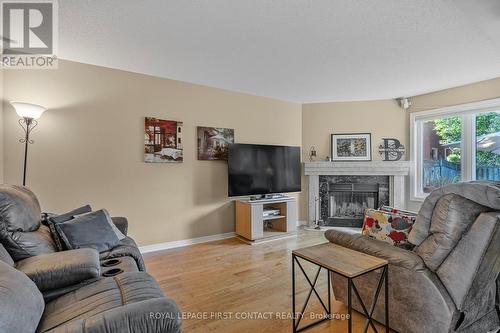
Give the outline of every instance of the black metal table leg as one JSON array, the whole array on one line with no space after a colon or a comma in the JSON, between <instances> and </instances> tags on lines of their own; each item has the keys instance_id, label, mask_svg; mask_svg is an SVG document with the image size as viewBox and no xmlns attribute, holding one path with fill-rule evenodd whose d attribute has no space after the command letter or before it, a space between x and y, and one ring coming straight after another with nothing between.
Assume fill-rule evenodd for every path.
<instances>
[{"instance_id":1,"label":"black metal table leg","mask_svg":"<svg viewBox=\"0 0 500 333\"><path fill-rule=\"evenodd\" d=\"M389 333L389 294L388 296L389 290L389 266L387 265L385 269L385 322L386 330L385 328L386 333Z\"/></svg>"},{"instance_id":2,"label":"black metal table leg","mask_svg":"<svg viewBox=\"0 0 500 333\"><path fill-rule=\"evenodd\" d=\"M348 333L352 333L352 296L351 292L352 288L352 279L350 278L348 278L348 317L349 315L348 322Z\"/></svg>"},{"instance_id":3,"label":"black metal table leg","mask_svg":"<svg viewBox=\"0 0 500 333\"><path fill-rule=\"evenodd\" d=\"M331 311L331 287L332 289L330 277L330 272L331 271L327 270L327 278L328 296L328 313L331 317L332 314Z\"/></svg>"},{"instance_id":4,"label":"black metal table leg","mask_svg":"<svg viewBox=\"0 0 500 333\"><path fill-rule=\"evenodd\" d=\"M311 281L300 263L295 255L292 254L292 305L293 317L292 315L293 323L293 333L297 333L320 323L326 320L329 320L331 316L331 301L330 280L329 269L324 269L326 270L328 285L328 308L324 303L318 292L316 291L315 287L321 271L323 267L319 266L313 281ZM316 321L308 324L303 327L299 328L300 321L304 315L306 308L311 296L313 293L316 295L323 308L328 315L323 318ZM300 313L296 313L296 306L295 265L297 264L311 288L308 294L302 309ZM297 314L297 320L294 318Z\"/></svg>"},{"instance_id":5,"label":"black metal table leg","mask_svg":"<svg viewBox=\"0 0 500 333\"><path fill-rule=\"evenodd\" d=\"M292 332L295 333L296 333L296 327L295 323L296 321L295 317L296 313L295 300L295 295L296 291L295 286L295 256L296 255L292 254L292 317L293 325Z\"/></svg>"}]
</instances>

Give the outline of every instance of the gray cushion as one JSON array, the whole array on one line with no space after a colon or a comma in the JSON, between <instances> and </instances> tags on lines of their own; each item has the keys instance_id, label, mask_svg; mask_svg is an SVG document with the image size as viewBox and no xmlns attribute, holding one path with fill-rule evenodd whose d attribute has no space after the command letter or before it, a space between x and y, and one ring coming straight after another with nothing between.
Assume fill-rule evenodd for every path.
<instances>
[{"instance_id":1,"label":"gray cushion","mask_svg":"<svg viewBox=\"0 0 500 333\"><path fill-rule=\"evenodd\" d=\"M419 245L428 237L433 213L435 207L440 198L451 193L456 194L473 201L481 205L492 208L492 210L500 210L500 182L480 181L471 181L469 182L461 182L447 185L433 191L425 200L420 209L415 223L408 237L409 242L415 245Z\"/></svg>"},{"instance_id":2,"label":"gray cushion","mask_svg":"<svg viewBox=\"0 0 500 333\"><path fill-rule=\"evenodd\" d=\"M44 332L62 325L85 327L98 324L96 320L102 325L101 330L89 330L93 332L131 332L135 330L127 330L125 324L137 327L141 324L146 325L155 324L149 317L150 309L147 305L149 301L163 298L164 294L154 279L144 272L124 273L111 278L105 278L64 295L53 301L48 303L37 332ZM114 314L116 310L121 314L118 319L122 324L116 326L109 322L113 328L106 326L107 317L105 313ZM134 309L139 321L135 323L128 321L129 317L125 308L120 307L138 304ZM175 306L170 308L163 308L164 312L179 311ZM154 330L146 330L147 325L143 330L138 331L157 332Z\"/></svg>"},{"instance_id":3,"label":"gray cushion","mask_svg":"<svg viewBox=\"0 0 500 333\"><path fill-rule=\"evenodd\" d=\"M116 246L120 241L108 220L108 215L102 210L98 211L75 217L75 218L69 221L55 224L56 230L68 249L89 248L93 248L100 252L109 250Z\"/></svg>"},{"instance_id":4,"label":"gray cushion","mask_svg":"<svg viewBox=\"0 0 500 333\"><path fill-rule=\"evenodd\" d=\"M455 303L460 310L468 312L467 316L477 315L477 311L481 311L490 310L493 306L489 307L477 306L479 302L484 304L490 301L487 296L488 289L495 289L495 277L498 272L498 267L495 272L495 266L500 264L500 215L498 212L482 213L476 220L437 270L436 273L449 292ZM462 304L466 303L466 298L476 300L471 309L464 308ZM476 319L485 314L483 311ZM473 287L474 284L478 285Z\"/></svg>"},{"instance_id":5,"label":"gray cushion","mask_svg":"<svg viewBox=\"0 0 500 333\"><path fill-rule=\"evenodd\" d=\"M56 246L53 240L52 236L48 227L41 224L38 230L30 232L14 231L8 231L5 229L0 229L0 235L1 241L6 249L14 260L14 261L18 261L33 256L44 254L53 253L57 251Z\"/></svg>"},{"instance_id":6,"label":"gray cushion","mask_svg":"<svg viewBox=\"0 0 500 333\"><path fill-rule=\"evenodd\" d=\"M36 331L40 319L44 310L44 303L42 295L33 282L24 274L12 267L1 261L0 262L0 332L31 333Z\"/></svg>"},{"instance_id":7,"label":"gray cushion","mask_svg":"<svg viewBox=\"0 0 500 333\"><path fill-rule=\"evenodd\" d=\"M176 304L172 299L166 298L155 298L122 306L95 315L86 320L82 319L76 320L64 325L59 326L54 329L46 333L122 333L133 333L137 332L144 333L181 333L181 315Z\"/></svg>"},{"instance_id":8,"label":"gray cushion","mask_svg":"<svg viewBox=\"0 0 500 333\"><path fill-rule=\"evenodd\" d=\"M16 268L26 274L37 285L38 289L44 292L55 289L62 288L79 283L86 280L100 277L100 266L99 255L97 251L93 249L77 249L32 257L22 260L17 263Z\"/></svg>"},{"instance_id":9,"label":"gray cushion","mask_svg":"<svg viewBox=\"0 0 500 333\"><path fill-rule=\"evenodd\" d=\"M34 231L38 229L41 219L41 211L39 203L35 195L28 188L14 185L0 184L0 219L1 223L0 228L3 227L10 231Z\"/></svg>"},{"instance_id":10,"label":"gray cushion","mask_svg":"<svg viewBox=\"0 0 500 333\"><path fill-rule=\"evenodd\" d=\"M21 260L28 257L39 254L55 252L56 248L49 231L47 228L40 228L41 212L39 203L35 195L28 188L20 186L1 184L0 187L0 241L15 261Z\"/></svg>"},{"instance_id":11,"label":"gray cushion","mask_svg":"<svg viewBox=\"0 0 500 333\"><path fill-rule=\"evenodd\" d=\"M433 212L429 231L430 235L414 250L423 260L428 268L434 271L439 267L459 241L464 233L474 222L481 213L491 211L491 208L479 204L456 194L447 194L438 201Z\"/></svg>"},{"instance_id":12,"label":"gray cushion","mask_svg":"<svg viewBox=\"0 0 500 333\"><path fill-rule=\"evenodd\" d=\"M128 231L128 222L127 218L123 217L113 217L111 218L113 223L119 230L124 236L126 236Z\"/></svg>"}]
</instances>

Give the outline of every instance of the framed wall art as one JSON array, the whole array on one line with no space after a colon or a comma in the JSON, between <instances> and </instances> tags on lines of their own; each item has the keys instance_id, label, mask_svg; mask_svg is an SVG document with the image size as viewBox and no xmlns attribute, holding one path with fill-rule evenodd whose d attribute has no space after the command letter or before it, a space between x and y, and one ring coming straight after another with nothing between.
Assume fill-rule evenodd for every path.
<instances>
[{"instance_id":1,"label":"framed wall art","mask_svg":"<svg viewBox=\"0 0 500 333\"><path fill-rule=\"evenodd\" d=\"M183 123L178 121L165 120L149 117L145 117L144 158L145 162L152 163L162 163L183 162L183 150L182 131Z\"/></svg>"},{"instance_id":2,"label":"framed wall art","mask_svg":"<svg viewBox=\"0 0 500 333\"><path fill-rule=\"evenodd\" d=\"M209 127L197 127L198 160L223 160L227 161L228 155L228 149L230 144L234 143L234 129Z\"/></svg>"},{"instance_id":3,"label":"framed wall art","mask_svg":"<svg viewBox=\"0 0 500 333\"><path fill-rule=\"evenodd\" d=\"M331 134L331 151L332 161L371 161L371 133L351 133L349 134Z\"/></svg>"}]
</instances>

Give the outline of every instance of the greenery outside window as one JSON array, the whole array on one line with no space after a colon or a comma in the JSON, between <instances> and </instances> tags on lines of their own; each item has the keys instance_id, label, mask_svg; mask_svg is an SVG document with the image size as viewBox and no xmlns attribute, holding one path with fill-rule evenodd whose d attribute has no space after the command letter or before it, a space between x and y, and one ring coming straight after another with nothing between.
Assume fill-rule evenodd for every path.
<instances>
[{"instance_id":1,"label":"greenery outside window","mask_svg":"<svg viewBox=\"0 0 500 333\"><path fill-rule=\"evenodd\" d=\"M412 172L410 189L412 200L421 200L433 190L443 185L460 181L475 180L491 180L500 181L500 99L496 99L435 110L411 113L411 158L414 165L414 172Z\"/></svg>"}]
</instances>

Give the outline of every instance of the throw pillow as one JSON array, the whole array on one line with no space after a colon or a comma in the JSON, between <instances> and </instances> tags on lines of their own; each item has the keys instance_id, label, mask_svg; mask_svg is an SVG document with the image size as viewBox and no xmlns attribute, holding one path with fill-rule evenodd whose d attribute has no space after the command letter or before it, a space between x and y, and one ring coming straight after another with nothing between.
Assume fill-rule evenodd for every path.
<instances>
[{"instance_id":1,"label":"throw pillow","mask_svg":"<svg viewBox=\"0 0 500 333\"><path fill-rule=\"evenodd\" d=\"M103 210L106 215L107 220L110 225L115 233L119 240L122 240L127 237L118 229L118 228L113 222L113 221L109 213L106 209L103 209Z\"/></svg>"},{"instance_id":2,"label":"throw pillow","mask_svg":"<svg viewBox=\"0 0 500 333\"><path fill-rule=\"evenodd\" d=\"M97 211L78 216L69 221L55 224L55 227L62 240L68 249L93 248L99 252L103 252L111 249L118 245L119 241L120 241L108 220L109 215L103 210Z\"/></svg>"},{"instance_id":3,"label":"throw pillow","mask_svg":"<svg viewBox=\"0 0 500 333\"><path fill-rule=\"evenodd\" d=\"M364 222L362 230L362 234L380 240L387 242L393 245L405 247L408 243L408 235L416 219L416 215L409 212L403 212L387 207L382 207L384 208L379 210L371 209L367 209L365 212Z\"/></svg>"},{"instance_id":4,"label":"throw pillow","mask_svg":"<svg viewBox=\"0 0 500 333\"><path fill-rule=\"evenodd\" d=\"M65 222L70 220L74 218L75 216L84 214L88 213L92 211L91 206L87 204L87 205L77 208L69 212L55 216L49 218L54 222L57 223Z\"/></svg>"},{"instance_id":5,"label":"throw pillow","mask_svg":"<svg viewBox=\"0 0 500 333\"><path fill-rule=\"evenodd\" d=\"M91 212L92 210L90 205L86 205L81 207L80 207L73 210L64 214L47 216L46 223L50 229L54 242L58 251L62 251L67 249L64 244L56 230L55 224L65 222L70 220L74 218L75 216Z\"/></svg>"},{"instance_id":6,"label":"throw pillow","mask_svg":"<svg viewBox=\"0 0 500 333\"><path fill-rule=\"evenodd\" d=\"M101 209L106 216L106 218L111 227L120 241L121 240L127 237L118 229L118 228L113 222L113 220L110 215L108 211L105 209ZM79 216L82 216L87 214L83 214Z\"/></svg>"}]
</instances>

